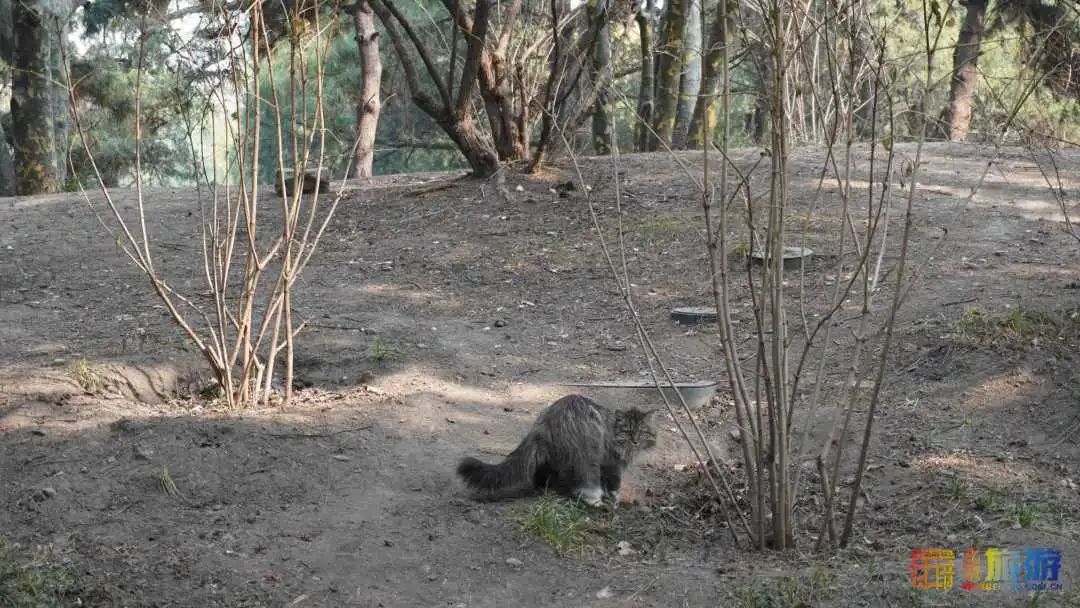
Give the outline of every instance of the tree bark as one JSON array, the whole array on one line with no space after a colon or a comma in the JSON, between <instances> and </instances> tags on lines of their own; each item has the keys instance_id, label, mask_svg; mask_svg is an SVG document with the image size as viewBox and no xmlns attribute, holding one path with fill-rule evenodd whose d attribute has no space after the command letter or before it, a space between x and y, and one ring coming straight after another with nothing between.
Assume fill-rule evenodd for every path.
<instances>
[{"instance_id":1,"label":"tree bark","mask_svg":"<svg viewBox=\"0 0 1080 608\"><path fill-rule=\"evenodd\" d=\"M590 21L594 22L597 29L597 38L593 56L593 82L597 90L596 100L593 106L592 117L592 140L594 152L598 155L610 155L612 148L612 128L609 110L611 74L611 43L608 7L608 0L592 0L589 5Z\"/></svg>"},{"instance_id":2,"label":"tree bark","mask_svg":"<svg viewBox=\"0 0 1080 608\"><path fill-rule=\"evenodd\" d=\"M654 10L654 0L647 0L634 16L639 28L641 62L639 91L637 105L637 120L635 124L635 151L642 152L648 149L651 135L648 127L652 124L652 118L654 106L654 87L655 65L654 60L652 15Z\"/></svg>"},{"instance_id":3,"label":"tree bark","mask_svg":"<svg viewBox=\"0 0 1080 608\"><path fill-rule=\"evenodd\" d=\"M772 111L773 88L774 76L770 49L761 41L753 41L749 50L756 58L756 67L757 87L753 110L748 116L746 132L757 145L765 142L766 127L771 117Z\"/></svg>"},{"instance_id":4,"label":"tree bark","mask_svg":"<svg viewBox=\"0 0 1080 608\"><path fill-rule=\"evenodd\" d=\"M472 118L471 114L467 113L463 118L456 119L448 115L441 120L437 120L465 157L471 168L474 176L479 177L489 177L495 174L499 167L499 161L484 139Z\"/></svg>"},{"instance_id":5,"label":"tree bark","mask_svg":"<svg viewBox=\"0 0 1080 608\"><path fill-rule=\"evenodd\" d=\"M12 196L16 194L15 173L13 160L2 125L0 125L0 196Z\"/></svg>"},{"instance_id":6,"label":"tree bark","mask_svg":"<svg viewBox=\"0 0 1080 608\"><path fill-rule=\"evenodd\" d=\"M704 130L706 124L715 124L720 102L719 94L723 69L721 62L723 55L723 48L726 43L725 33L733 32L735 26L734 17L738 6L728 0L719 0L727 3L727 28L723 21L725 11L718 10L710 28L709 38L702 67L703 75L700 90L701 95L695 105L688 131L688 148L701 149L711 134L706 134ZM729 51L729 57L734 54Z\"/></svg>"},{"instance_id":7,"label":"tree bark","mask_svg":"<svg viewBox=\"0 0 1080 608\"><path fill-rule=\"evenodd\" d=\"M964 141L969 130L972 111L972 98L977 85L978 74L977 65L981 44L985 31L985 20L988 0L967 0L965 17L961 27L953 58L953 73L951 82L949 102L942 114L941 121L941 135L952 141Z\"/></svg>"},{"instance_id":8,"label":"tree bark","mask_svg":"<svg viewBox=\"0 0 1080 608\"><path fill-rule=\"evenodd\" d=\"M0 0L0 89L5 88L9 85L11 76L9 67L13 61L14 37L12 26L12 11L11 0ZM0 196L12 196L16 194L14 163L6 134L1 123L0 126ZM10 108L0 108L0 117L4 114Z\"/></svg>"},{"instance_id":9,"label":"tree bark","mask_svg":"<svg viewBox=\"0 0 1080 608\"><path fill-rule=\"evenodd\" d=\"M559 96L559 83L560 77L564 73L564 57L566 53L559 28L562 0L549 0L550 17L553 45L548 61L549 71L543 91L542 103L544 107L541 122L541 129L537 145L529 165L528 172L533 173L542 165L546 158L548 145L555 127L557 100Z\"/></svg>"},{"instance_id":10,"label":"tree bark","mask_svg":"<svg viewBox=\"0 0 1080 608\"><path fill-rule=\"evenodd\" d=\"M373 177L373 162L377 128L381 109L380 89L382 70L379 47L379 34L376 29L374 12L367 0L362 0L356 4L353 15L363 79L357 103L357 130L358 144L354 164L354 176L359 177Z\"/></svg>"},{"instance_id":11,"label":"tree bark","mask_svg":"<svg viewBox=\"0 0 1080 608\"><path fill-rule=\"evenodd\" d=\"M13 59L14 43L12 0L0 0L0 63L10 65ZM5 79L1 84L6 84L6 78L11 76L5 71L0 73L0 77Z\"/></svg>"},{"instance_id":12,"label":"tree bark","mask_svg":"<svg viewBox=\"0 0 1080 608\"><path fill-rule=\"evenodd\" d=\"M67 70L64 64L64 56L59 46L67 37L68 30L66 20L62 20L63 24L58 34L49 22L45 24L49 56L48 66L49 100L53 134L52 156L56 174L57 188L64 189L68 179L70 136L68 90L66 79Z\"/></svg>"},{"instance_id":13,"label":"tree bark","mask_svg":"<svg viewBox=\"0 0 1080 608\"><path fill-rule=\"evenodd\" d=\"M702 86L702 40L701 3L707 0L690 0L687 6L686 23L682 53L682 66L673 138L673 143L676 148L684 148L687 140L688 128Z\"/></svg>"},{"instance_id":14,"label":"tree bark","mask_svg":"<svg viewBox=\"0 0 1080 608\"><path fill-rule=\"evenodd\" d=\"M853 117L857 135L863 139L869 139L874 132L874 80L869 74L865 74L858 81L853 93L854 97L853 101L855 109ZM852 25L851 46L852 61L858 62L871 60L875 53L872 41L872 34L869 21L858 17Z\"/></svg>"},{"instance_id":15,"label":"tree bark","mask_svg":"<svg viewBox=\"0 0 1080 608\"><path fill-rule=\"evenodd\" d=\"M51 85L47 78L49 71L49 38L45 22L39 8L30 6L26 1L13 3L13 20L15 36L14 55L14 69L11 106L16 189L20 195L55 192L59 190L54 154L54 126L51 103Z\"/></svg>"},{"instance_id":16,"label":"tree bark","mask_svg":"<svg viewBox=\"0 0 1080 608\"><path fill-rule=\"evenodd\" d=\"M491 129L497 154L500 160L508 162L526 159L528 152L528 109L524 94L516 102L511 87L511 77L505 60L505 56L497 52L490 60L481 59L480 89ZM516 66L520 72L522 66Z\"/></svg>"},{"instance_id":17,"label":"tree bark","mask_svg":"<svg viewBox=\"0 0 1080 608\"><path fill-rule=\"evenodd\" d=\"M661 143L671 145L675 125L683 58L683 42L686 26L686 9L689 4L689 0L670 0L664 19L664 33L657 61L657 77L655 111L652 123L654 132L650 142L650 150L660 149Z\"/></svg>"},{"instance_id":18,"label":"tree bark","mask_svg":"<svg viewBox=\"0 0 1080 608\"><path fill-rule=\"evenodd\" d=\"M502 161L515 161L527 159L529 151L529 135L528 123L530 114L528 94L522 86L516 98L511 84L515 80L522 83L525 79L525 70L522 59L512 65L506 61L510 40L523 4L523 0L513 0L502 14L501 30L497 44L488 61L482 61L480 83L482 96L485 101L497 153Z\"/></svg>"}]
</instances>

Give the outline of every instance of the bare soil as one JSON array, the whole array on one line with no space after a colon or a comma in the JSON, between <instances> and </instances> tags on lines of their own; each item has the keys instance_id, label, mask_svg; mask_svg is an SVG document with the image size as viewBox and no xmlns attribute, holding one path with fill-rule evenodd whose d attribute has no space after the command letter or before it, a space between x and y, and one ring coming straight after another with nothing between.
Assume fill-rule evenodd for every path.
<instances>
[{"instance_id":1,"label":"bare soil","mask_svg":"<svg viewBox=\"0 0 1080 608\"><path fill-rule=\"evenodd\" d=\"M938 144L926 147L916 194L911 256L922 274L898 320L853 548L825 555L812 553L820 496L811 470L799 504L799 550L783 555L736 548L669 419L662 446L631 469L618 511L594 515L596 532L582 555L563 557L521 530L519 519L535 498L484 504L471 500L452 474L457 459L468 454L494 461L513 448L540 409L570 389L561 383L646 378L647 367L601 250L573 166L566 162L535 178L512 174L484 183L453 174L391 176L354 184L297 292L297 313L309 322L296 355L302 390L290 406L231 412L197 398L201 362L79 195L0 198L0 535L22 556L66 573L60 605L105 606L966 606L1077 605L1080 568L1080 339L1069 314L1080 305L1080 245L1063 230L1062 216L1038 167L1023 150ZM677 379L723 379L715 325L677 326L668 316L673 307L711 304L699 194L680 166L700 167L700 154L625 156L618 167L627 259L636 307ZM1006 592L912 592L906 571L912 547L1059 547L1065 592L1037 598ZM816 196L824 149L807 148L792 159L791 241L814 249L802 290L795 271L788 295L811 315L823 311L836 270L839 187L832 171ZM157 265L181 293L203 292L196 194L186 190L157 190L147 197ZM609 240L616 236L616 191L610 159L582 159L582 170ZM724 387L700 415L718 454L737 476L731 404ZM853 338L838 331L825 375L827 404L838 401ZM736 325L747 354L752 320L745 274L735 269ZM1080 152L1057 157L1065 194L1074 204L1080 191ZM856 146L852 178L865 187L851 214L857 228L864 217L869 149ZM761 159L749 149L735 158L745 172ZM1014 333L996 321L1011 316L1029 324ZM992 159L985 183L969 203L966 197ZM895 236L904 228L898 207L888 229ZM804 231L803 217L812 204L818 209ZM135 195L116 193L129 210ZM754 169L756 188L768 171Z\"/></svg>"}]
</instances>

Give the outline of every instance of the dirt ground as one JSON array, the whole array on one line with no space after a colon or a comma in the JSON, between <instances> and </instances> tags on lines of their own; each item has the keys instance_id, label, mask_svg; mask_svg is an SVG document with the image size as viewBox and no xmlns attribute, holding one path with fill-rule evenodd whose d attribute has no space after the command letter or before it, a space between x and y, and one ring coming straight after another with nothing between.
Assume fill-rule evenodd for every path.
<instances>
[{"instance_id":1,"label":"dirt ground","mask_svg":"<svg viewBox=\"0 0 1080 608\"><path fill-rule=\"evenodd\" d=\"M16 560L55 573L62 606L836 606L977 606L1080 605L1080 375L1076 310L1080 303L1080 245L1064 232L1060 211L1037 166L1024 150L938 144L925 148L910 249L923 277L900 313L853 548L825 555L812 552L820 498L815 481L801 492L798 549L786 555L739 550L708 500L669 418L663 425L663 445L630 470L620 510L594 514L597 532L581 555L563 557L521 529L520 518L535 501L473 502L452 475L457 458L471 454L492 461L512 449L540 409L570 389L560 383L645 378L646 364L591 227L583 191L566 162L533 179L508 172L501 182L460 179L460 173L390 176L348 186L348 196L297 292L297 314L310 322L299 343L297 374L306 387L292 405L230 413L210 402L176 397L190 389L201 362L78 194L0 200L0 535ZM699 196L678 163L666 155L625 156L618 171L634 304L677 378L724 380L715 326L681 327L668 318L672 307L710 304ZM1007 592L912 592L906 571L912 547L1053 547L1062 550L1064 592L1037 597ZM836 280L838 188L832 177L814 198L825 150L808 147L792 158L793 240L802 238L801 215L818 200L805 242L814 250L802 302L812 314L826 306L824 287ZM157 265L183 294L203 291L196 193L159 189L147 197ZM610 160L584 158L582 168L608 237L614 236L616 192ZM724 387L700 415L719 455L734 454L732 413ZM852 335L836 332L837 360L826 369L826 401L837 401ZM735 273L737 338L748 353L751 321L745 274ZM1080 152L1068 151L1057 158L1067 200L1080 198ZM854 184L866 185L868 149L855 147ZM993 157L985 183L969 203L966 196ZM865 189L852 210L856 227L865 215ZM756 150L736 156L745 171L760 159ZM900 234L903 219L894 212L889 232ZM684 154L679 162L699 167L700 155ZM85 391L86 377L104 381ZM127 206L134 193L116 193Z\"/></svg>"}]
</instances>

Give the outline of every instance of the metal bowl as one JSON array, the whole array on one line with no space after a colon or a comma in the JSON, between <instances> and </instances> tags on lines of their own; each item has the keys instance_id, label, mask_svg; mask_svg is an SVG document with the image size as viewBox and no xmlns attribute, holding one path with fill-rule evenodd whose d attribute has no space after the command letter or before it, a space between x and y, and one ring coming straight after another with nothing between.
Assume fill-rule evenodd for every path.
<instances>
[{"instance_id":1,"label":"metal bowl","mask_svg":"<svg viewBox=\"0 0 1080 608\"><path fill-rule=\"evenodd\" d=\"M785 247L783 255L783 266L785 270L798 269L802 263L809 260L813 253L811 249L803 247ZM766 253L760 250L755 249L750 254L753 261L757 263L765 263L768 257Z\"/></svg>"},{"instance_id":2,"label":"metal bowl","mask_svg":"<svg viewBox=\"0 0 1080 608\"><path fill-rule=\"evenodd\" d=\"M682 325L690 325L704 323L716 322L718 317L715 307L680 307L672 310L671 317L678 323Z\"/></svg>"}]
</instances>

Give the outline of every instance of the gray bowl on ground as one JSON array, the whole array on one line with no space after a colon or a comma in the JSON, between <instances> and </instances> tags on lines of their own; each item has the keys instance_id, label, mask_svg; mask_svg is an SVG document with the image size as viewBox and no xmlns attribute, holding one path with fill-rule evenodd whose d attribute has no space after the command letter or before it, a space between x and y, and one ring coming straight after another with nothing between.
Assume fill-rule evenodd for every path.
<instances>
[{"instance_id":1,"label":"gray bowl on ground","mask_svg":"<svg viewBox=\"0 0 1080 608\"><path fill-rule=\"evenodd\" d=\"M783 254L783 268L789 270L799 268L801 264L809 260L813 253L811 249L803 247L785 247ZM753 261L760 264L765 262L768 256L765 252L755 249L750 255Z\"/></svg>"},{"instance_id":2,"label":"gray bowl on ground","mask_svg":"<svg viewBox=\"0 0 1080 608\"><path fill-rule=\"evenodd\" d=\"M700 306L702 307L680 307L672 310L671 316L675 321L681 325L691 325L695 324L716 322L718 317L715 307Z\"/></svg>"}]
</instances>

